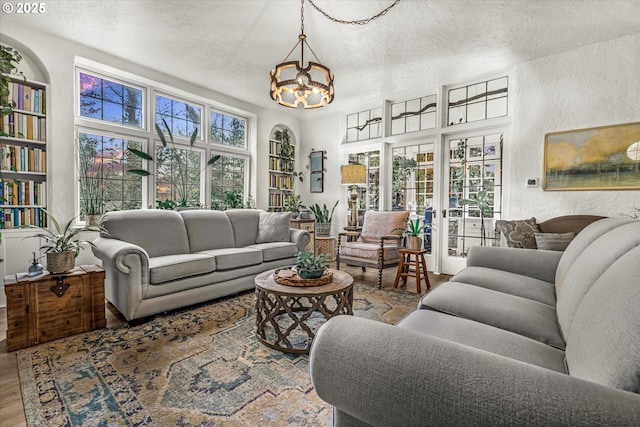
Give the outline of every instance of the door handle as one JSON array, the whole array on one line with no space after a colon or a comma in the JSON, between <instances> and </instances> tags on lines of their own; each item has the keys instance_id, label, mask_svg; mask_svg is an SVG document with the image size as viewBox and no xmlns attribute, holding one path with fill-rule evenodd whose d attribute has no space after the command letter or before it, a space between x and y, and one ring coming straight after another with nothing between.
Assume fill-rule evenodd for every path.
<instances>
[{"instance_id":1,"label":"door handle","mask_svg":"<svg viewBox=\"0 0 640 427\"><path fill-rule=\"evenodd\" d=\"M444 209L442 210L443 218L446 218L447 214L447 211Z\"/></svg>"}]
</instances>

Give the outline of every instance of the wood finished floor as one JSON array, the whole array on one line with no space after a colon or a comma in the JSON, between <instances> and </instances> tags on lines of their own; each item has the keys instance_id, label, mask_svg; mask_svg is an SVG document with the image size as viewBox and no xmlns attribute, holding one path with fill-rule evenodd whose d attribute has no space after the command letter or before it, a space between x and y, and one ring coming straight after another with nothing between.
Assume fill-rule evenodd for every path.
<instances>
[{"instance_id":1,"label":"wood finished floor","mask_svg":"<svg viewBox=\"0 0 640 427\"><path fill-rule=\"evenodd\" d=\"M6 346L6 335L7 329L6 308L2 307L0 311L0 427L26 427L26 422L18 374L16 352L7 353ZM368 268L366 272L362 272L359 267L341 267L342 270L347 272L353 276L354 280L374 285L377 284L377 270ZM124 318L111 305L107 303L106 316L107 327L119 325L125 322ZM395 268L391 267L384 270L383 275L383 288L392 288L396 272ZM449 280L450 276L429 274L432 289ZM415 279L409 278L406 289L411 292L416 292ZM422 285L422 295L426 292L423 280Z\"/></svg>"}]
</instances>

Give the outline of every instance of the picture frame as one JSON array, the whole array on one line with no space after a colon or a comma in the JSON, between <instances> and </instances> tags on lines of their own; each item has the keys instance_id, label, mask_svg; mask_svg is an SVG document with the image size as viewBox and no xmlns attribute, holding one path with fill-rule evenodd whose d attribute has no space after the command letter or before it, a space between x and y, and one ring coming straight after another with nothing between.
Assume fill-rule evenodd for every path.
<instances>
[{"instance_id":1,"label":"picture frame","mask_svg":"<svg viewBox=\"0 0 640 427\"><path fill-rule=\"evenodd\" d=\"M323 186L324 182L324 173L322 172L311 172L310 175L310 192L313 193L322 193L324 189Z\"/></svg>"},{"instance_id":2,"label":"picture frame","mask_svg":"<svg viewBox=\"0 0 640 427\"><path fill-rule=\"evenodd\" d=\"M324 172L324 150L319 151L312 151L309 156L310 162L310 172Z\"/></svg>"},{"instance_id":3,"label":"picture frame","mask_svg":"<svg viewBox=\"0 0 640 427\"><path fill-rule=\"evenodd\" d=\"M543 191L594 190L640 190L640 122L635 123L623 124L549 133L545 134L544 150Z\"/></svg>"}]
</instances>

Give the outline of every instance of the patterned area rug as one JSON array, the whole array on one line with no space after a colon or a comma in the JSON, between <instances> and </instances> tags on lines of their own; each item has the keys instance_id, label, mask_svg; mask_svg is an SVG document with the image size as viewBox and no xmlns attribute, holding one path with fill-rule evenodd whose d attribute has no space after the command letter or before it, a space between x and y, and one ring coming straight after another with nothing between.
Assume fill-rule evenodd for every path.
<instances>
[{"instance_id":1,"label":"patterned area rug","mask_svg":"<svg viewBox=\"0 0 640 427\"><path fill-rule=\"evenodd\" d=\"M255 336L254 293L246 293L238 296L159 316L147 323L135 326L124 325L67 338L17 352L20 380L28 426L148 426L283 426L327 426L331 424L331 407L317 397L310 382L307 356L279 352L262 345ZM374 289L356 284L354 295L354 315L394 324L416 307L420 296L403 291Z\"/></svg>"}]
</instances>

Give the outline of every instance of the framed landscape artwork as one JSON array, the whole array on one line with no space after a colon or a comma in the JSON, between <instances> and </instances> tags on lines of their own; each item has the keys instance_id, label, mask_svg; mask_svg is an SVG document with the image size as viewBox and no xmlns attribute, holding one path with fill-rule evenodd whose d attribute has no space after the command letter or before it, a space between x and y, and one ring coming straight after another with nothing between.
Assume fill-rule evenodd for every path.
<instances>
[{"instance_id":1,"label":"framed landscape artwork","mask_svg":"<svg viewBox=\"0 0 640 427\"><path fill-rule=\"evenodd\" d=\"M324 168L323 162L324 158L324 151L312 151L309 156L310 160L310 172L323 172Z\"/></svg>"},{"instance_id":2,"label":"framed landscape artwork","mask_svg":"<svg viewBox=\"0 0 640 427\"><path fill-rule=\"evenodd\" d=\"M310 192L313 193L322 193L323 191L323 173L321 172L311 172L310 177Z\"/></svg>"},{"instance_id":3,"label":"framed landscape artwork","mask_svg":"<svg viewBox=\"0 0 640 427\"><path fill-rule=\"evenodd\" d=\"M605 190L640 189L640 123L625 124L551 133L545 134L543 189L552 191L571 190Z\"/></svg>"}]
</instances>

